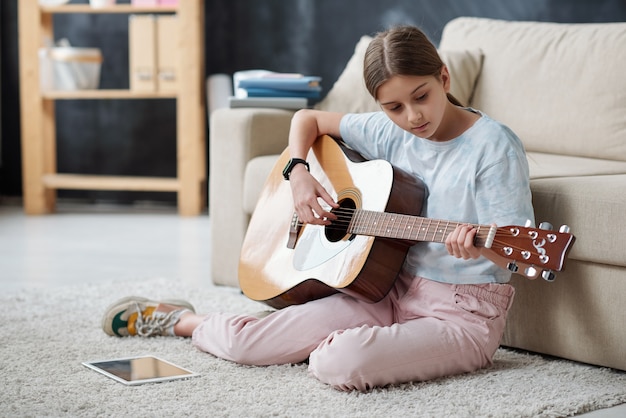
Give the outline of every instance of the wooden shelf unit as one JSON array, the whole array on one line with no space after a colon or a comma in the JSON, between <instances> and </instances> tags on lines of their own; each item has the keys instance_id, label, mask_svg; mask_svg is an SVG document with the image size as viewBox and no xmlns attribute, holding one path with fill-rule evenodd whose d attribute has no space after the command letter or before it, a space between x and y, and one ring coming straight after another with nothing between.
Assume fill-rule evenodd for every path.
<instances>
[{"instance_id":1,"label":"wooden shelf unit","mask_svg":"<svg viewBox=\"0 0 626 418\"><path fill-rule=\"evenodd\" d=\"M149 92L135 92L131 90L117 89L101 89L97 90L58 91L45 91L41 93L44 100L66 100L89 99L150 99L177 98L177 93Z\"/></svg>"},{"instance_id":2,"label":"wooden shelf unit","mask_svg":"<svg viewBox=\"0 0 626 418\"><path fill-rule=\"evenodd\" d=\"M22 164L24 209L27 214L32 215L51 213L55 210L57 189L156 191L176 192L179 215L194 216L200 214L206 204L206 144L204 82L204 0L181 0L178 7L139 7L123 4L102 8L93 8L87 4L71 4L53 7L41 7L36 0L18 0L21 119ZM38 50L44 45L44 38L54 39L53 14L73 14L133 14L160 13L177 14L180 20L179 77L179 89L173 93L148 93L129 90L40 91ZM84 100L130 99L173 99L177 101L176 112L177 176L173 178L86 175L57 173L55 105L56 100Z\"/></svg>"},{"instance_id":3,"label":"wooden shelf unit","mask_svg":"<svg viewBox=\"0 0 626 418\"><path fill-rule=\"evenodd\" d=\"M71 13L105 14L117 13L122 14L147 13L176 13L179 7L161 6L148 7L140 6L135 6L128 4L118 4L110 6L95 8L92 7L88 4L65 4L67 5L55 6L40 6L42 12L47 14L64 13L68 14ZM179 1L184 4L185 0Z\"/></svg>"}]
</instances>

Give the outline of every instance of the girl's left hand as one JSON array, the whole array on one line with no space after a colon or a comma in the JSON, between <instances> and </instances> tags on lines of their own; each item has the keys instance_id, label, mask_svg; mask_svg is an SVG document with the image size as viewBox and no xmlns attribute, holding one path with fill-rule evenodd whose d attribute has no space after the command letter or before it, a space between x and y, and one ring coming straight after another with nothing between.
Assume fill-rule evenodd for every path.
<instances>
[{"instance_id":1,"label":"girl's left hand","mask_svg":"<svg viewBox=\"0 0 626 418\"><path fill-rule=\"evenodd\" d=\"M476 234L476 228L468 224L456 226L454 231L449 234L445 241L446 248L451 255L458 258L462 258L466 260L479 258L481 254L481 250L474 245L474 241Z\"/></svg>"}]
</instances>

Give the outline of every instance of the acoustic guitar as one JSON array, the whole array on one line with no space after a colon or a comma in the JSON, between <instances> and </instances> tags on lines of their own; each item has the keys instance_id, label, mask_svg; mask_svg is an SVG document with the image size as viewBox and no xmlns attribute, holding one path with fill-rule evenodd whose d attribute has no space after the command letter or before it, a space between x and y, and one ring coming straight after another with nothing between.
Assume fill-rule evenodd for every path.
<instances>
[{"instance_id":1,"label":"acoustic guitar","mask_svg":"<svg viewBox=\"0 0 626 418\"><path fill-rule=\"evenodd\" d=\"M443 242L459 222L420 217L425 188L417 179L383 160L367 160L329 136L322 136L316 141L307 158L311 173L337 201L340 207L332 211L339 218L327 226L302 224L294 213L291 188L282 176L282 170L289 158L288 149L283 152L267 179L249 224L242 248L239 266L239 282L244 295L278 309L342 292L373 303L382 299L391 289L411 245L418 241ZM488 225L477 225L476 244L510 261L509 269L535 279L540 274L547 280L554 280L554 272L563 270L566 256L575 240L567 226L562 226L559 232L552 231L548 223L537 228L522 226L493 227Z\"/></svg>"}]
</instances>

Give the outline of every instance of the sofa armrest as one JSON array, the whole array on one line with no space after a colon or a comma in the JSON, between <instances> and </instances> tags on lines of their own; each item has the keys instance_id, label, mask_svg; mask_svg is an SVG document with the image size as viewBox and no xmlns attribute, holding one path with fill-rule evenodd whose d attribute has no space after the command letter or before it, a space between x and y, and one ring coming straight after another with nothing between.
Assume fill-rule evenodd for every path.
<instances>
[{"instance_id":1,"label":"sofa armrest","mask_svg":"<svg viewBox=\"0 0 626 418\"><path fill-rule=\"evenodd\" d=\"M216 284L238 287L238 267L240 251L250 217L243 210L243 189L245 168L250 159L264 155L280 154L287 146L289 128L294 111L278 109L244 108L230 109L216 109L211 116L210 124L209 167L209 213L211 225L211 280Z\"/></svg>"}]
</instances>

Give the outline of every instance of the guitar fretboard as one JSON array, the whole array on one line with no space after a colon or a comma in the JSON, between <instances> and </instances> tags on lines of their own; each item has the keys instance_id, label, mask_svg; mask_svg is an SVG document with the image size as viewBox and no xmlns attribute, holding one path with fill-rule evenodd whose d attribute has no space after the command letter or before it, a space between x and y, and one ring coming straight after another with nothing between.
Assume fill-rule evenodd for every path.
<instances>
[{"instance_id":1,"label":"guitar fretboard","mask_svg":"<svg viewBox=\"0 0 626 418\"><path fill-rule=\"evenodd\" d=\"M445 242L446 237L461 223L457 222L419 217L415 216L373 211L361 210L355 210L348 228L348 232L354 234L417 241L437 242L441 243ZM477 229L475 245L479 247L485 246L491 227L483 225L474 225Z\"/></svg>"}]
</instances>

